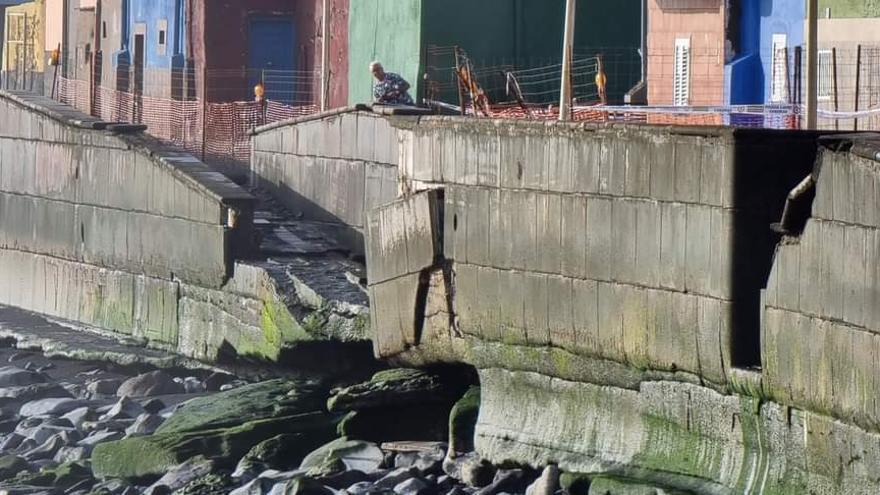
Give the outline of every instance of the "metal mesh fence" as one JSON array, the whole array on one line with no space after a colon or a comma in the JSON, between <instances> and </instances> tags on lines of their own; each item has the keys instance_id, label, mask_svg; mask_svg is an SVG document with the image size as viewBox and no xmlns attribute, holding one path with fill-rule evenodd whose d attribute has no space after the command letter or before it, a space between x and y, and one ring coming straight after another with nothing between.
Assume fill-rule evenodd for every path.
<instances>
[{"instance_id":1,"label":"metal mesh fence","mask_svg":"<svg viewBox=\"0 0 880 495\"><path fill-rule=\"evenodd\" d=\"M246 165L250 156L250 132L257 126L316 113L319 109L317 101L319 79L317 73L306 71L213 70L136 68L123 64L105 68L97 55L85 71L62 70L55 81L53 97L82 111L107 121L145 124L151 135L177 146L209 162L227 165ZM259 83L265 88L265 99L261 102L254 100L254 86Z\"/></svg>"}]
</instances>

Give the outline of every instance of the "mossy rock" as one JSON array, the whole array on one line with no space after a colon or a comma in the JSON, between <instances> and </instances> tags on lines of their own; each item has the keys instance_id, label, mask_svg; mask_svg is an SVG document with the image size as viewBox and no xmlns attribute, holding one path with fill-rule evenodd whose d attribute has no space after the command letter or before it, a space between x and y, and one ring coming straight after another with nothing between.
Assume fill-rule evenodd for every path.
<instances>
[{"instance_id":1,"label":"mossy rock","mask_svg":"<svg viewBox=\"0 0 880 495\"><path fill-rule=\"evenodd\" d=\"M196 456L206 455L220 468L232 468L254 445L280 434L300 434L299 445L303 450L316 448L335 436L336 419L325 413L313 412L298 415L249 421L238 426L208 430L157 433L149 436L130 438L98 445L92 453L92 463L95 476L102 479L111 478L140 479L163 474L170 468Z\"/></svg>"},{"instance_id":2,"label":"mossy rock","mask_svg":"<svg viewBox=\"0 0 880 495\"><path fill-rule=\"evenodd\" d=\"M440 377L420 370L408 369L392 369L378 372L369 381L333 391L333 396L328 400L327 407L329 411L340 412L377 408L417 405L428 403L451 403L459 391L445 383Z\"/></svg>"},{"instance_id":3,"label":"mossy rock","mask_svg":"<svg viewBox=\"0 0 880 495\"><path fill-rule=\"evenodd\" d=\"M277 435L253 446L240 462L263 465L267 468L283 471L289 471L299 466L302 461L313 449L313 445L308 441L307 434L299 433Z\"/></svg>"},{"instance_id":4,"label":"mossy rock","mask_svg":"<svg viewBox=\"0 0 880 495\"><path fill-rule=\"evenodd\" d=\"M277 379L249 385L188 401L158 429L156 433L175 433L224 428L262 419L296 415L302 413L322 410L327 390L317 383L300 380Z\"/></svg>"},{"instance_id":5,"label":"mossy rock","mask_svg":"<svg viewBox=\"0 0 880 495\"><path fill-rule=\"evenodd\" d=\"M231 477L226 473L210 473L205 476L193 481L182 488L175 491L175 495L223 495L229 493L234 483Z\"/></svg>"},{"instance_id":6,"label":"mossy rock","mask_svg":"<svg viewBox=\"0 0 880 495\"><path fill-rule=\"evenodd\" d=\"M475 430L479 412L481 398L480 387L473 386L455 404L452 408L449 415L449 443L451 452L469 452L474 450L474 442Z\"/></svg>"},{"instance_id":7,"label":"mossy rock","mask_svg":"<svg viewBox=\"0 0 880 495\"><path fill-rule=\"evenodd\" d=\"M306 471L309 476L319 478L328 476L348 470L358 470L364 472L371 472L378 468L384 461L384 453L373 443L350 439L343 437L334 440L316 449L304 458L299 468Z\"/></svg>"},{"instance_id":8,"label":"mossy rock","mask_svg":"<svg viewBox=\"0 0 880 495\"><path fill-rule=\"evenodd\" d=\"M67 488L84 480L92 478L92 472L87 462L78 461L61 464L52 468L47 468L35 473L22 473L10 480L11 483L40 487Z\"/></svg>"}]
</instances>

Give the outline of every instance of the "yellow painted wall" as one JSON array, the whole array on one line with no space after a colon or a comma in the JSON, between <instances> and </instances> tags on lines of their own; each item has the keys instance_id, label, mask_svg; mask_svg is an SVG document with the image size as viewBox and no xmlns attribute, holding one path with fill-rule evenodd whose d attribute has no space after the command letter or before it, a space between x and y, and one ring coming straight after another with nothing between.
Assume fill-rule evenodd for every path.
<instances>
[{"instance_id":1,"label":"yellow painted wall","mask_svg":"<svg viewBox=\"0 0 880 495\"><path fill-rule=\"evenodd\" d=\"M9 39L26 37L26 44L27 70L42 72L46 66L45 43L45 0L36 0L27 3L7 8L5 21L5 36ZM3 47L3 57L2 64L3 70L13 70L18 69L22 59L17 55L18 45L6 42ZM23 24L20 20L22 15L27 16L26 30L22 28ZM22 56L26 53L22 51Z\"/></svg>"}]
</instances>

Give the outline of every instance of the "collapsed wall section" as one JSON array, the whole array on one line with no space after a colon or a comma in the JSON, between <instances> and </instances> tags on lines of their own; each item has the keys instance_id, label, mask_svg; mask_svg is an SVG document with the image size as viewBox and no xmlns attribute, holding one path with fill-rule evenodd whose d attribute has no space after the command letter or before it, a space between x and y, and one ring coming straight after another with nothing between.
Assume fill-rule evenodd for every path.
<instances>
[{"instance_id":1,"label":"collapsed wall section","mask_svg":"<svg viewBox=\"0 0 880 495\"><path fill-rule=\"evenodd\" d=\"M447 283L428 284L440 291L425 298L442 302L440 308L427 307L427 315L449 312L454 318L427 318L427 327L419 328L421 318L410 318L413 338L399 338L396 320L386 325L382 318L395 312L390 295L401 291L384 285L413 284L404 277L371 282L376 348L380 355L415 363L464 360L478 366L531 370L578 381L611 380L595 369L603 367L625 374L641 371L681 372L715 384L725 384L730 368L758 363L759 304L776 240L769 226L780 217L787 192L809 173L815 153L815 137L805 134L779 134L706 128L616 127L444 118L394 121L401 129L401 180L404 191L443 189L442 258L448 262Z\"/></svg>"},{"instance_id":2,"label":"collapsed wall section","mask_svg":"<svg viewBox=\"0 0 880 495\"><path fill-rule=\"evenodd\" d=\"M785 238L778 247L764 299L762 334L762 357L766 392L773 400L824 413L876 431L880 420L880 407L875 398L880 390L880 367L877 360L880 355L880 203L880 166L876 160L879 147L876 136L830 138L821 152L813 175L815 195L810 216L802 230Z\"/></svg>"}]
</instances>

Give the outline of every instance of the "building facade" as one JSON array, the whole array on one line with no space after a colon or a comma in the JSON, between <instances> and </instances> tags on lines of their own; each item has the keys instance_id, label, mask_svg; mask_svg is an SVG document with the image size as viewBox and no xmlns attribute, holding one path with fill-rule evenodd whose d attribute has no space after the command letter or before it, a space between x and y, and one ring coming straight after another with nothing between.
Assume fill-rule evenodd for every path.
<instances>
[{"instance_id":1,"label":"building facade","mask_svg":"<svg viewBox=\"0 0 880 495\"><path fill-rule=\"evenodd\" d=\"M317 101L322 57L322 0L232 0L218 1L196 0L98 0L98 9L102 65L99 76L103 86L163 98L184 99L199 98L204 92L212 102L252 100L254 84L264 81L269 99L295 104L306 100ZM328 0L330 43L328 100L331 106L344 105L347 99L348 0Z\"/></svg>"},{"instance_id":2,"label":"building facade","mask_svg":"<svg viewBox=\"0 0 880 495\"><path fill-rule=\"evenodd\" d=\"M34 0L34 1L7 6L4 10L4 37L2 63L3 84L5 88L31 90L39 92L43 90L43 81L46 64L45 53L45 0Z\"/></svg>"},{"instance_id":3,"label":"building facade","mask_svg":"<svg viewBox=\"0 0 880 495\"><path fill-rule=\"evenodd\" d=\"M726 0L648 0L647 80L649 105L665 105L686 106L719 105L724 101L724 73L728 43L726 26L729 18L726 7Z\"/></svg>"},{"instance_id":4,"label":"building facade","mask_svg":"<svg viewBox=\"0 0 880 495\"><path fill-rule=\"evenodd\" d=\"M457 46L464 50L476 68L496 72L507 69L530 69L558 65L561 55L565 2L548 2L544 0L486 0L479 2L464 0L351 0L349 32L350 39L349 104L370 102L373 82L367 65L373 60L380 60L388 70L399 74L412 84L413 97L425 96L426 82L423 76L433 77L432 71L443 69L448 80L454 62L448 54L451 48ZM580 0L577 7L576 24L575 58L586 59L604 53L622 53L626 61L626 69L617 74L609 73L609 86L619 98L642 77L638 52L641 42L641 0L621 0L613 2L601 2L597 0ZM534 92L551 92L558 87L558 82L553 82L553 88L543 88ZM594 77L584 74L582 85L589 85ZM547 79L560 77L547 69ZM445 58L437 54L446 49Z\"/></svg>"}]
</instances>

